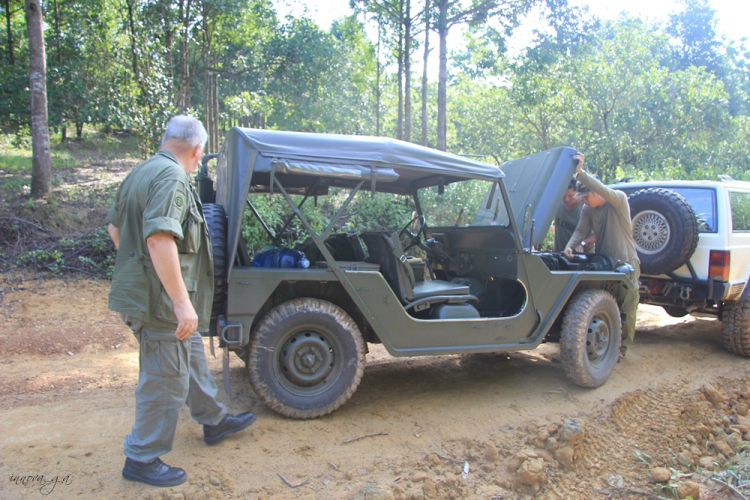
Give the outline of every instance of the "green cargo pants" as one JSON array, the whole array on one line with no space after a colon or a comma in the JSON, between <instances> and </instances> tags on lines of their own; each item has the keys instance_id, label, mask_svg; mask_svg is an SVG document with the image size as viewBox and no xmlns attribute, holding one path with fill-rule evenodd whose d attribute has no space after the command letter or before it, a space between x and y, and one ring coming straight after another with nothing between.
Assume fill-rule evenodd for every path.
<instances>
[{"instance_id":1,"label":"green cargo pants","mask_svg":"<svg viewBox=\"0 0 750 500\"><path fill-rule=\"evenodd\" d=\"M131 459L142 462L148 462L171 451L180 410L184 404L188 405L193 419L202 424L214 425L219 423L226 414L226 407L216 400L218 389L207 365L202 338L198 331L181 342L175 337L174 332L153 327L126 316L123 320L130 326L140 343L139 362L139 380L135 391L136 401L135 421L131 433L124 439L124 453Z\"/></svg>"},{"instance_id":2,"label":"green cargo pants","mask_svg":"<svg viewBox=\"0 0 750 500\"><path fill-rule=\"evenodd\" d=\"M627 350L633 343L636 327L636 314L639 301L638 281L640 276L640 266L637 258L629 262L635 271L629 277L635 283L635 288L631 288L621 284L616 285L612 290L612 294L620 305L620 312L626 315L626 318L622 325L622 351Z\"/></svg>"}]
</instances>

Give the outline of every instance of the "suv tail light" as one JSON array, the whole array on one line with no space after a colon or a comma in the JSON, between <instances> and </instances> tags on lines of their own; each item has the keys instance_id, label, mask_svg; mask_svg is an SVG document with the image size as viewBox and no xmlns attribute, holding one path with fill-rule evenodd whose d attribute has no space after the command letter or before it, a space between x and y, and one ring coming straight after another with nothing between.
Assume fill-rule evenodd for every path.
<instances>
[{"instance_id":1,"label":"suv tail light","mask_svg":"<svg viewBox=\"0 0 750 500\"><path fill-rule=\"evenodd\" d=\"M729 277L730 255L729 251L710 250L709 267L709 279L725 282L727 282Z\"/></svg>"}]
</instances>

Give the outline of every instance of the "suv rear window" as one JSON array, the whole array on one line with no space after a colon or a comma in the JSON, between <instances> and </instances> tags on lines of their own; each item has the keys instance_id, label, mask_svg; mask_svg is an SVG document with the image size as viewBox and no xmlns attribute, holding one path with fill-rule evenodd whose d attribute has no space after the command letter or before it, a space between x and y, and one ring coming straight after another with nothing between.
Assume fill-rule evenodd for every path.
<instances>
[{"instance_id":1,"label":"suv rear window","mask_svg":"<svg viewBox=\"0 0 750 500\"><path fill-rule=\"evenodd\" d=\"M684 197L691 205L695 212L699 222L699 231L703 233L716 233L718 225L716 219L716 193L714 189L708 188L672 187L664 187L675 192ZM643 188L625 188L621 190L629 195ZM750 193L737 193L740 194L750 194ZM660 186L650 186L654 188Z\"/></svg>"},{"instance_id":2,"label":"suv rear window","mask_svg":"<svg viewBox=\"0 0 750 500\"><path fill-rule=\"evenodd\" d=\"M750 231L750 193L746 192L729 192L732 218L732 228L733 232L746 232Z\"/></svg>"}]
</instances>

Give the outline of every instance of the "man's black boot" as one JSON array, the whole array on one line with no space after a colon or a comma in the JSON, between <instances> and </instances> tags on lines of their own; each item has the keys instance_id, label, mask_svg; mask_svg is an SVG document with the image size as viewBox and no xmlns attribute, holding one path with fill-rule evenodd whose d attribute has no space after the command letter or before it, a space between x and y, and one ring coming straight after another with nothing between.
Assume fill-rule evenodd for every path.
<instances>
[{"instance_id":1,"label":"man's black boot","mask_svg":"<svg viewBox=\"0 0 750 500\"><path fill-rule=\"evenodd\" d=\"M122 476L127 479L146 483L155 486L164 487L175 486L184 483L187 479L187 474L183 469L167 465L159 458L147 463L140 462L127 458L122 472Z\"/></svg>"},{"instance_id":2,"label":"man's black boot","mask_svg":"<svg viewBox=\"0 0 750 500\"><path fill-rule=\"evenodd\" d=\"M245 429L251 425L257 417L251 412L246 412L236 416L227 414L219 424L213 425L204 425L204 441L210 445L216 444L225 438L228 434L240 431Z\"/></svg>"}]
</instances>

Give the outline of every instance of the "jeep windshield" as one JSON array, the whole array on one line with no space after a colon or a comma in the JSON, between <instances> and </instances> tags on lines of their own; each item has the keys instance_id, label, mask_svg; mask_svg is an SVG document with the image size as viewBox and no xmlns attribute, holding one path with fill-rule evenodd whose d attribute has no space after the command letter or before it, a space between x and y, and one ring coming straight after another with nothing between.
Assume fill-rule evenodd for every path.
<instances>
[{"instance_id":1,"label":"jeep windshield","mask_svg":"<svg viewBox=\"0 0 750 500\"><path fill-rule=\"evenodd\" d=\"M454 227L508 225L509 221L506 208L499 190L497 183L478 180L467 180L449 184L444 186L433 186L417 190L420 207L429 227Z\"/></svg>"}]
</instances>

